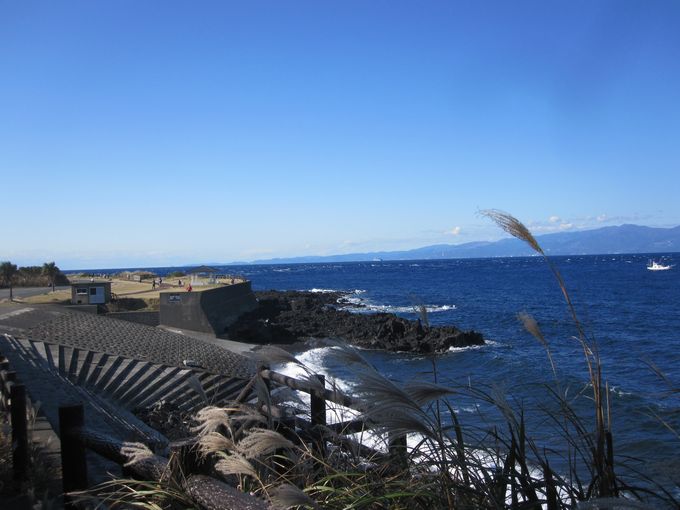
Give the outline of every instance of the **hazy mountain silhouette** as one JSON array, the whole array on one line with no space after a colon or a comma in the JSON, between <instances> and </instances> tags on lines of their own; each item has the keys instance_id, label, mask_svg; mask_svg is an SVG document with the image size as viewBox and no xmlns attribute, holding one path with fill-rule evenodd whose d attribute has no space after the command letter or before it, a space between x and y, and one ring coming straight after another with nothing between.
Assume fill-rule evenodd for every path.
<instances>
[{"instance_id":1,"label":"hazy mountain silhouette","mask_svg":"<svg viewBox=\"0 0 680 510\"><path fill-rule=\"evenodd\" d=\"M669 228L658 228L626 224L584 231L564 232L541 235L535 237L548 255L589 255L600 254L680 252L680 226ZM493 242L473 242L455 245L446 244L432 245L411 250L358 253L324 256L310 256L259 260L254 263L292 263L337 262L384 260L413 260L529 256L534 253L525 243L513 238L508 238Z\"/></svg>"}]
</instances>

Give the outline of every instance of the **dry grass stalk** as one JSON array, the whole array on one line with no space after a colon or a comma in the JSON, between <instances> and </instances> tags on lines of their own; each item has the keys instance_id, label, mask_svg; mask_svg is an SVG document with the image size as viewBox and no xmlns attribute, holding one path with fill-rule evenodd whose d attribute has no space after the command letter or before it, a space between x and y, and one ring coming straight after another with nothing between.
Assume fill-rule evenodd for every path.
<instances>
[{"instance_id":1,"label":"dry grass stalk","mask_svg":"<svg viewBox=\"0 0 680 510\"><path fill-rule=\"evenodd\" d=\"M259 347L251 353L251 357L257 362L265 362L275 364L284 363L291 363L306 368L299 360L289 352L274 345L268 345L266 346Z\"/></svg>"},{"instance_id":2,"label":"dry grass stalk","mask_svg":"<svg viewBox=\"0 0 680 510\"><path fill-rule=\"evenodd\" d=\"M232 423L230 417L230 411L234 411L239 408L223 408L211 406L207 406L199 411L195 417L198 424L190 430L198 435L202 436L212 432L218 431L222 427L231 430Z\"/></svg>"},{"instance_id":3,"label":"dry grass stalk","mask_svg":"<svg viewBox=\"0 0 680 510\"><path fill-rule=\"evenodd\" d=\"M614 459L608 459L605 449L607 430L605 422L605 405L603 397L602 369L596 344L588 341L585 329L577 314L571 298L561 275L557 268L547 256L526 226L509 214L495 210L482 211L483 215L488 217L509 234L527 243L533 250L542 255L557 281L571 315L573 323L578 333L577 339L582 347L592 389L595 417L595 437L592 462L597 474L591 489L603 496L609 496L616 492L612 467Z\"/></svg>"},{"instance_id":4,"label":"dry grass stalk","mask_svg":"<svg viewBox=\"0 0 680 510\"><path fill-rule=\"evenodd\" d=\"M374 367L371 364L359 351L346 343L338 340L330 339L324 339L321 345L333 347L333 357L345 364L354 365L375 371Z\"/></svg>"},{"instance_id":5,"label":"dry grass stalk","mask_svg":"<svg viewBox=\"0 0 680 510\"><path fill-rule=\"evenodd\" d=\"M292 450L294 447L293 443L277 432L267 429L256 428L248 431L247 435L237 443L237 448L239 453L243 455L246 459L253 459L265 456L271 454L280 449L285 449Z\"/></svg>"},{"instance_id":6,"label":"dry grass stalk","mask_svg":"<svg viewBox=\"0 0 680 510\"><path fill-rule=\"evenodd\" d=\"M232 475L244 475L249 476L255 479L258 479L258 475L254 466L243 456L237 453L233 453L231 454L222 454L220 460L215 465L215 470L225 477Z\"/></svg>"},{"instance_id":7,"label":"dry grass stalk","mask_svg":"<svg viewBox=\"0 0 680 510\"><path fill-rule=\"evenodd\" d=\"M135 443L129 442L131 443L125 443L121 449L121 453L129 459L124 466L129 466L155 456L155 455L145 444L136 442Z\"/></svg>"},{"instance_id":8,"label":"dry grass stalk","mask_svg":"<svg viewBox=\"0 0 680 510\"><path fill-rule=\"evenodd\" d=\"M544 256L545 256L545 253L527 227L521 222L511 215L502 211L492 209L481 211L481 215L488 217L506 232L514 237L523 241L529 245L534 251Z\"/></svg>"},{"instance_id":9,"label":"dry grass stalk","mask_svg":"<svg viewBox=\"0 0 680 510\"><path fill-rule=\"evenodd\" d=\"M432 401L441 399L449 395L453 395L457 392L454 389L438 384L426 382L410 382L412 383L405 384L403 390L414 402L420 406L423 406Z\"/></svg>"},{"instance_id":10,"label":"dry grass stalk","mask_svg":"<svg viewBox=\"0 0 680 510\"><path fill-rule=\"evenodd\" d=\"M318 509L320 508L318 504L304 492L290 483L284 483L275 487L270 493L272 503L278 508L286 508L298 507Z\"/></svg>"},{"instance_id":11,"label":"dry grass stalk","mask_svg":"<svg viewBox=\"0 0 680 510\"><path fill-rule=\"evenodd\" d=\"M200 437L198 443L200 452L204 456L219 452L231 452L236 450L236 447L233 441L227 438L223 435L217 432L210 432Z\"/></svg>"},{"instance_id":12,"label":"dry grass stalk","mask_svg":"<svg viewBox=\"0 0 680 510\"><path fill-rule=\"evenodd\" d=\"M550 347L534 317L525 312L519 312L518 318L526 330L535 338L536 338L546 351L554 377L557 378L557 373Z\"/></svg>"}]
</instances>

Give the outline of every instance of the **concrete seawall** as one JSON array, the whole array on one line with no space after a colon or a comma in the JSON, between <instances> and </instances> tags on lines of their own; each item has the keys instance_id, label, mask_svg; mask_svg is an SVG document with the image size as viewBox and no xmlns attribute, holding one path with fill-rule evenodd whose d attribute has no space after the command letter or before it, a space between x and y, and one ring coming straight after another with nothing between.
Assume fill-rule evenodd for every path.
<instances>
[{"instance_id":1,"label":"concrete seawall","mask_svg":"<svg viewBox=\"0 0 680 510\"><path fill-rule=\"evenodd\" d=\"M221 335L242 314L257 308L257 301L252 291L250 281L193 292L161 292L160 297L160 325Z\"/></svg>"}]
</instances>

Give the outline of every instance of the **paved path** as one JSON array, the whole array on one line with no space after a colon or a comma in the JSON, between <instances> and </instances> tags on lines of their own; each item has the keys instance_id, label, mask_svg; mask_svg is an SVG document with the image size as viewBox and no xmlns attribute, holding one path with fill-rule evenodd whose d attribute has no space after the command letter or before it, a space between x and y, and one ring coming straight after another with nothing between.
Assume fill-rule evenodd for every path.
<instances>
[{"instance_id":1,"label":"paved path","mask_svg":"<svg viewBox=\"0 0 680 510\"><path fill-rule=\"evenodd\" d=\"M51 293L51 287L14 287L12 292L14 298L22 298L34 296L44 294ZM2 288L0 291L0 300L7 299L9 298L9 288ZM70 286L56 286L54 290L66 290L70 288Z\"/></svg>"}]
</instances>

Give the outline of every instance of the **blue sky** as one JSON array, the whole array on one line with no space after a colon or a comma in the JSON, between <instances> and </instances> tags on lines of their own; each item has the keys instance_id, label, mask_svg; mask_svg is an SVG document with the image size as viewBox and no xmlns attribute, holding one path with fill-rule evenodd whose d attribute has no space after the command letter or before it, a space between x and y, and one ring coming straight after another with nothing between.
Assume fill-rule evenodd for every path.
<instances>
[{"instance_id":1,"label":"blue sky","mask_svg":"<svg viewBox=\"0 0 680 510\"><path fill-rule=\"evenodd\" d=\"M680 223L680 6L676 1L346 1L190 2L155 1L65 2L0 1L0 258L24 265L53 260L62 268L149 266L413 248L430 244L498 239L503 234L478 212L491 207L509 211L539 233L629 223L670 227Z\"/></svg>"}]
</instances>

